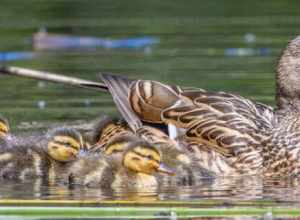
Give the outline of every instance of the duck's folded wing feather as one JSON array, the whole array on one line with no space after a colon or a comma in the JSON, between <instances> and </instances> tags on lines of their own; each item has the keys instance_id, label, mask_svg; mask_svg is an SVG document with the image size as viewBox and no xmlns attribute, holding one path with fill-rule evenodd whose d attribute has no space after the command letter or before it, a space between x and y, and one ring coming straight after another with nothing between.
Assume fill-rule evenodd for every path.
<instances>
[{"instance_id":1,"label":"duck's folded wing feather","mask_svg":"<svg viewBox=\"0 0 300 220\"><path fill-rule=\"evenodd\" d=\"M243 152L258 148L265 133L262 130L266 132L273 126L274 117L272 109L259 103L256 103L244 98L230 94L224 93L215 93L207 92L203 90L197 91L184 91L180 94L186 99L189 99L192 104L186 105L186 100L183 104L171 107L162 112L162 117L167 123L171 123L183 128L187 129L185 134L186 138L206 145L214 149L218 152L226 156L235 156Z\"/></svg>"},{"instance_id":2,"label":"duck's folded wing feather","mask_svg":"<svg viewBox=\"0 0 300 220\"><path fill-rule=\"evenodd\" d=\"M117 107L121 114L128 124L134 131L141 127L142 123L138 116L135 114L131 107L131 105L129 101L128 95L130 92L131 86L135 82L124 77L107 74L101 74L100 76L103 81L108 88Z\"/></svg>"}]
</instances>

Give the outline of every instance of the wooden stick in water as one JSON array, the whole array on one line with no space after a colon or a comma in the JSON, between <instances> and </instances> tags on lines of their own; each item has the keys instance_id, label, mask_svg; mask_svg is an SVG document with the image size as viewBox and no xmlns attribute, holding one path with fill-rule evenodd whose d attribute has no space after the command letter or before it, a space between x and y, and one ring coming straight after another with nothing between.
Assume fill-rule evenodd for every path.
<instances>
[{"instance_id":1,"label":"wooden stick in water","mask_svg":"<svg viewBox=\"0 0 300 220\"><path fill-rule=\"evenodd\" d=\"M0 67L0 72L1 74L5 74L19 76L30 78L34 79L47 81L61 83L74 86L80 87L97 90L103 91L107 92L108 90L107 86L105 84L86 80L74 77L66 76L61 75L48 72L34 70L17 67L9 66L3 66L5 67Z\"/></svg>"}]
</instances>

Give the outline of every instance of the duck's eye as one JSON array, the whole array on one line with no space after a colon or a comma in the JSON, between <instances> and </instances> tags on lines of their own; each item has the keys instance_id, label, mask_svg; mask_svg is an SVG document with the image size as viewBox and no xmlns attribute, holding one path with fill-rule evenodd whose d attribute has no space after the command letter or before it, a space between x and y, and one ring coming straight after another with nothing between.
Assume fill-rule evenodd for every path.
<instances>
[{"instance_id":1,"label":"duck's eye","mask_svg":"<svg viewBox=\"0 0 300 220\"><path fill-rule=\"evenodd\" d=\"M153 160L153 156L152 155L148 155L147 157L149 160Z\"/></svg>"},{"instance_id":2,"label":"duck's eye","mask_svg":"<svg viewBox=\"0 0 300 220\"><path fill-rule=\"evenodd\" d=\"M52 149L56 149L54 150L58 149L58 146L52 146Z\"/></svg>"},{"instance_id":3,"label":"duck's eye","mask_svg":"<svg viewBox=\"0 0 300 220\"><path fill-rule=\"evenodd\" d=\"M68 143L65 143L65 146L70 147L72 147L72 144Z\"/></svg>"}]
</instances>

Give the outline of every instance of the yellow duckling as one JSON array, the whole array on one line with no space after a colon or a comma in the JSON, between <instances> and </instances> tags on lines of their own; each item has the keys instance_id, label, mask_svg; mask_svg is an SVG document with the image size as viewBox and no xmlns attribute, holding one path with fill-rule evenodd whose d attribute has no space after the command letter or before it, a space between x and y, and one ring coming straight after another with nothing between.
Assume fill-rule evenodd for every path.
<instances>
[{"instance_id":1,"label":"yellow duckling","mask_svg":"<svg viewBox=\"0 0 300 220\"><path fill-rule=\"evenodd\" d=\"M9 123L7 119L1 115L0 116L0 139L5 139L5 137L9 134L10 130L10 128Z\"/></svg>"},{"instance_id":2,"label":"yellow duckling","mask_svg":"<svg viewBox=\"0 0 300 220\"><path fill-rule=\"evenodd\" d=\"M40 147L45 148L44 146L47 145L46 149L45 150L50 157L57 161L62 162L68 162L77 159L78 155L82 152L86 150L83 146L83 139L80 133L73 129L69 128L60 128L49 132L46 136L46 139L43 144L45 145Z\"/></svg>"},{"instance_id":3,"label":"yellow duckling","mask_svg":"<svg viewBox=\"0 0 300 220\"><path fill-rule=\"evenodd\" d=\"M122 188L120 187L132 188L132 185L134 188L157 187L159 180L154 175L158 173L163 173L171 175L175 175L174 171L167 167L162 161L161 154L157 148L144 141L137 141L135 142L131 142L125 149L123 153L122 166L118 168L115 174L114 182L112 184L112 188L117 189Z\"/></svg>"},{"instance_id":4,"label":"yellow duckling","mask_svg":"<svg viewBox=\"0 0 300 220\"><path fill-rule=\"evenodd\" d=\"M77 131L67 128L61 128L48 132L44 138L36 145L36 138L32 138L29 140L22 140L22 143L15 146L6 146L1 148L0 153L0 178L19 180L23 181L32 179L33 178L42 178L46 183L53 184L59 179L65 182L68 181L68 177L65 173L67 169L77 157L82 147L82 137Z\"/></svg>"},{"instance_id":5,"label":"yellow duckling","mask_svg":"<svg viewBox=\"0 0 300 220\"><path fill-rule=\"evenodd\" d=\"M101 151L104 146L112 139L115 137L120 135L132 133L132 132L128 126L127 126L126 122L120 119L116 118L112 118L108 116L104 115L95 123L91 137L92 141L91 145L92 145L90 150L93 152L97 152Z\"/></svg>"},{"instance_id":6,"label":"yellow duckling","mask_svg":"<svg viewBox=\"0 0 300 220\"><path fill-rule=\"evenodd\" d=\"M70 168L70 177L72 183L91 186L110 187L115 190L118 190L122 188L133 189L148 187L157 187L158 181L155 177L157 173L175 174L172 170L165 166L161 161L161 155L157 148L142 140L132 136L133 137L127 137L125 142L123 142L121 137L118 141L107 144L104 151L106 155L114 155L110 158L99 154L88 155L81 158L74 162Z\"/></svg>"},{"instance_id":7,"label":"yellow duckling","mask_svg":"<svg viewBox=\"0 0 300 220\"><path fill-rule=\"evenodd\" d=\"M169 141L164 142L162 138L166 136L163 132L152 127L144 126L144 128L142 136L146 135L150 135L153 142L150 144L157 147L160 152L161 160L166 166L170 168L176 173L176 177L169 176L165 175L160 175L160 183L164 182L166 186L168 184L185 185L192 185L196 181L200 179L207 178L212 178L215 176L214 173L209 171L203 167L198 164L196 158L188 151L183 149L179 149L174 146L169 144ZM107 143L103 150L103 153L111 158L114 163L120 163L122 160L122 156L125 150L130 144L140 140L141 139L133 134L126 134L117 136ZM155 132L155 136L149 134L154 134L151 132ZM159 136L161 138L155 138Z\"/></svg>"},{"instance_id":8,"label":"yellow duckling","mask_svg":"<svg viewBox=\"0 0 300 220\"><path fill-rule=\"evenodd\" d=\"M191 161L188 156L184 154L184 152L176 147L176 142L170 139L165 133L158 129L153 127L147 126L142 127L135 133L129 129L125 122L122 122L122 129L118 129L119 121L114 121L108 117L105 117L103 122L101 121L101 125L107 124L102 131L104 138L99 137L98 143L102 141L101 149L105 154L115 158L116 161L121 160L120 156L126 147L131 143L142 139L155 146L162 152L162 158L164 163L168 161L170 164L175 165L180 162L189 164ZM107 131L114 131L113 134L110 132L104 132ZM107 135L110 137L106 139ZM96 149L98 150L98 145Z\"/></svg>"}]
</instances>

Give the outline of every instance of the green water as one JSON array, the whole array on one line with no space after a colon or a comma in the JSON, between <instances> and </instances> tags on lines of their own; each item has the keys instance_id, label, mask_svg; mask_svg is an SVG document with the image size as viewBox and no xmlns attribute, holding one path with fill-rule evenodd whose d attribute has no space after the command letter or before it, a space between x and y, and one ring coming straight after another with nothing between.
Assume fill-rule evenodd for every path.
<instances>
[{"instance_id":1,"label":"green water","mask_svg":"<svg viewBox=\"0 0 300 220\"><path fill-rule=\"evenodd\" d=\"M54 0L50 1L42 0L0 0L0 51L34 51L35 55L34 59L2 63L4 64L49 71L98 81L97 73L104 72L122 74L134 78L151 79L184 86L200 87L209 90L219 90L236 93L249 98L274 105L274 76L278 57L288 41L299 34L300 24L300 2L296 0L290 1L282 0L268 1L254 0L250 1L232 0L191 1L167 0L143 1L139 0L125 1L108 0L70 1ZM37 127L44 130L54 123L58 124L84 122L91 122L102 113L117 114L109 95L97 92L50 83L39 82L32 80L7 76L0 76L0 85L1 113L7 116L15 133L29 131L24 122L32 125L29 130L33 130ZM298 184L290 183L281 184L276 182L266 186L247 180L233 180L204 185L200 183L196 186L183 188L181 192L168 189L157 195L146 195L145 198L156 201L161 200L179 201L194 200L199 201L213 199L228 201L280 201L288 205L299 206L299 195ZM72 35L102 37L115 39L129 37L151 36L160 38L160 43L146 49L97 49L62 51L35 51L30 41L33 34L41 27L46 27L48 32ZM65 189L51 189L42 194L38 190L22 185L11 186L1 187L2 198L66 199L103 198L101 193L85 189L81 195ZM227 48L247 48L268 51L264 54L259 54L240 56L226 56ZM116 198L135 201L136 195L125 195L104 196L104 199ZM247 43L244 38L254 36L256 40ZM40 101L45 102L45 108L41 109L37 106Z\"/></svg>"}]
</instances>

